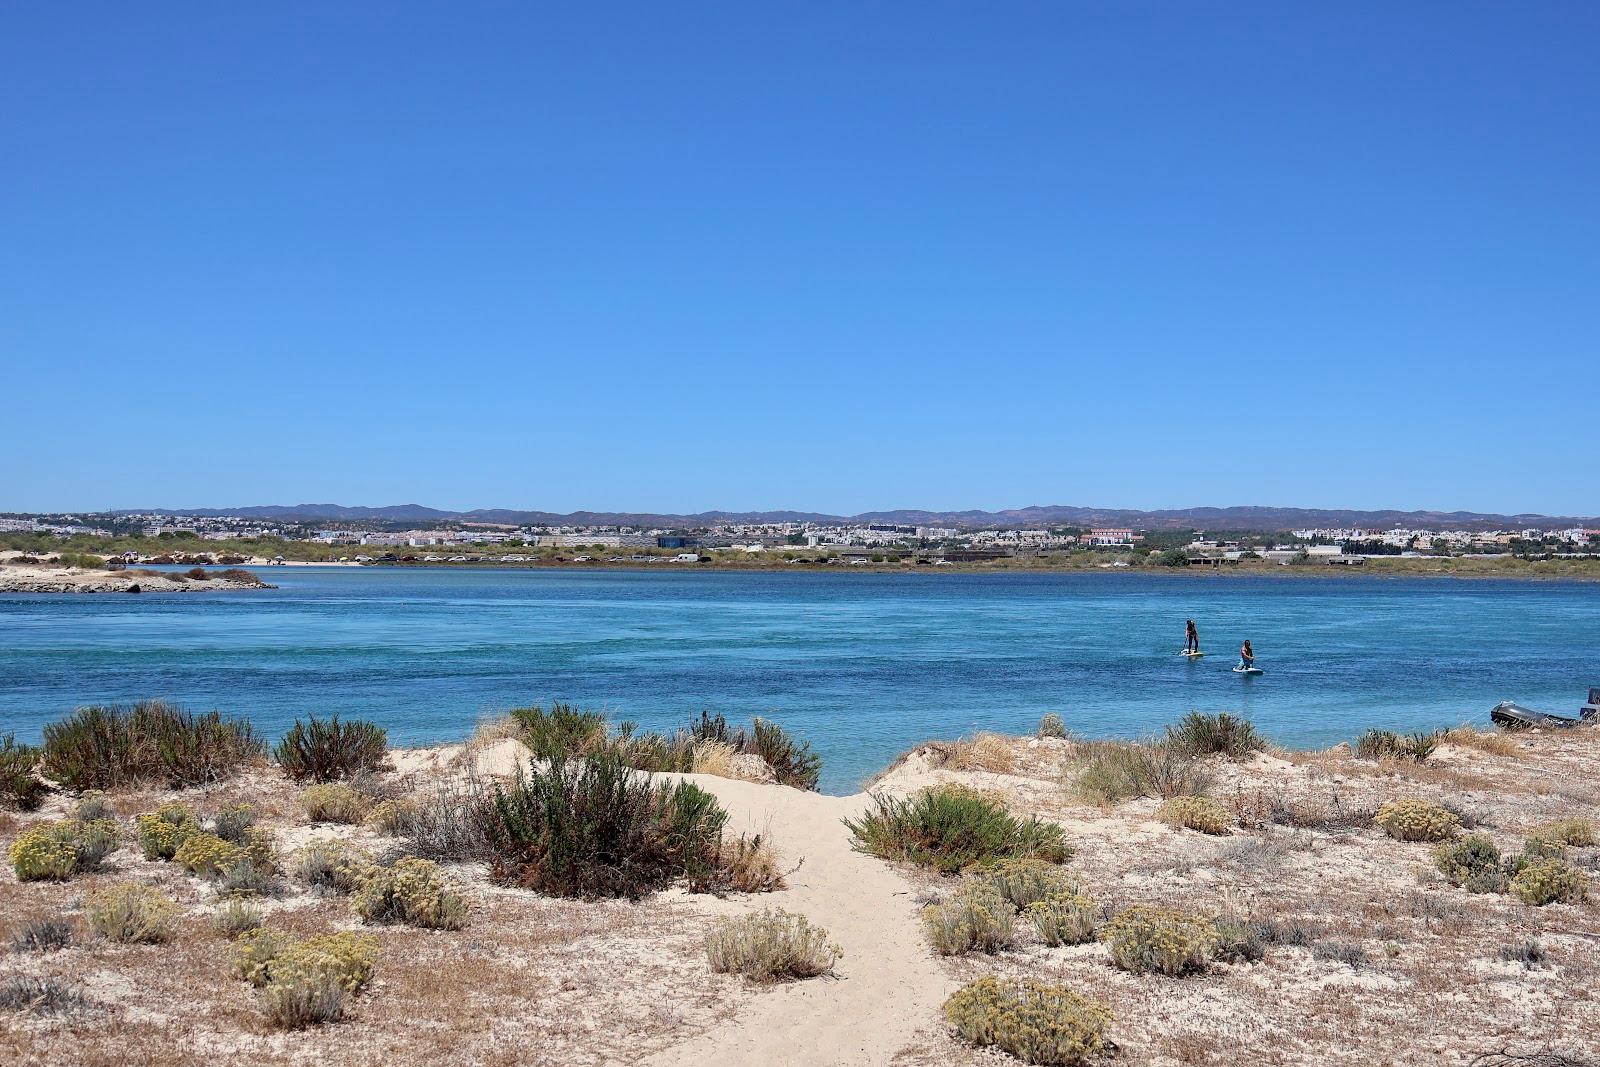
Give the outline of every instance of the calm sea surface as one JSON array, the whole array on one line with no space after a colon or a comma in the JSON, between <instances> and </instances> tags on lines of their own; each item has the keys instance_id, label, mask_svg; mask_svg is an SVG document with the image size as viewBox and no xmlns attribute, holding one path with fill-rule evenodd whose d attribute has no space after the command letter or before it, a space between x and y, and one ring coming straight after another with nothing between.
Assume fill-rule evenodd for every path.
<instances>
[{"instance_id":1,"label":"calm sea surface","mask_svg":"<svg viewBox=\"0 0 1600 1067\"><path fill-rule=\"evenodd\" d=\"M460 739L479 718L513 706L563 699L666 730L707 708L737 720L769 715L811 742L825 757L824 789L847 792L913 742L980 729L1026 732L1049 710L1086 735L1134 735L1154 730L1192 709L1243 712L1273 739L1289 745L1333 744L1374 725L1414 729L1487 721L1487 709L1500 698L1571 713L1588 685L1600 685L1600 584L1352 578L1326 580L1109 574L1032 575L554 571L292 567L261 570L280 589L258 593L64 596L0 594L0 729L36 741L43 724L82 703L160 697L247 716L274 738L296 714L340 712L380 721L398 745ZM1251 638L1265 676L1246 679L1229 670L1242 638ZM1194 664L1180 659L1184 618L1196 618L1208 657Z\"/></svg>"}]
</instances>

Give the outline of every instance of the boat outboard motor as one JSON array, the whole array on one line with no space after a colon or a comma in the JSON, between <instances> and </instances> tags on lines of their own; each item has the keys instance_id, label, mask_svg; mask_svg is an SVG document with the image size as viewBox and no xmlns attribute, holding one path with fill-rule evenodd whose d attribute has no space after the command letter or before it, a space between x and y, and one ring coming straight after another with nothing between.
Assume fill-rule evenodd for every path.
<instances>
[{"instance_id":1,"label":"boat outboard motor","mask_svg":"<svg viewBox=\"0 0 1600 1067\"><path fill-rule=\"evenodd\" d=\"M1588 702L1580 708L1579 716L1582 721L1590 723L1600 721L1600 687L1590 687L1588 694Z\"/></svg>"}]
</instances>

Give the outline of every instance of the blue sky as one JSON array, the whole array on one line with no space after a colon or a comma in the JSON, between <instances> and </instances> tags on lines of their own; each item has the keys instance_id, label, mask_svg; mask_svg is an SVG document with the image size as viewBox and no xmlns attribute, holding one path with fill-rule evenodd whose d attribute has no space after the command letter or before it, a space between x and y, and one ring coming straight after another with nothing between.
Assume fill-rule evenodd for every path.
<instances>
[{"instance_id":1,"label":"blue sky","mask_svg":"<svg viewBox=\"0 0 1600 1067\"><path fill-rule=\"evenodd\" d=\"M1253 504L1600 513L1600 71L1596 4L998 4L216 5L8 5L0 22L0 510L318 502L579 509L998 507L1053 503L1140 507Z\"/></svg>"}]
</instances>

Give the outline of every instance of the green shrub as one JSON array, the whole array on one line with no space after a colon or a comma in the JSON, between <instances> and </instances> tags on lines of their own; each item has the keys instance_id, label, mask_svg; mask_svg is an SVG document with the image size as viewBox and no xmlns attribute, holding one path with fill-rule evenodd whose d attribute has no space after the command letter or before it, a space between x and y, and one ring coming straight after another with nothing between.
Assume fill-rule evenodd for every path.
<instances>
[{"instance_id":1,"label":"green shrub","mask_svg":"<svg viewBox=\"0 0 1600 1067\"><path fill-rule=\"evenodd\" d=\"M244 858L225 866L215 878L217 893L225 897L278 896L282 888L273 868L265 866L250 858Z\"/></svg>"},{"instance_id":2,"label":"green shrub","mask_svg":"<svg viewBox=\"0 0 1600 1067\"><path fill-rule=\"evenodd\" d=\"M120 829L111 819L84 823L73 819L36 824L19 834L7 852L18 880L63 880L77 874L94 870L120 843Z\"/></svg>"},{"instance_id":3,"label":"green shrub","mask_svg":"<svg viewBox=\"0 0 1600 1067\"><path fill-rule=\"evenodd\" d=\"M1078 754L1068 766L1070 789L1077 798L1087 803L1110 805L1138 797L1151 796L1166 798L1182 795L1203 795L1208 792L1212 778L1197 755L1166 741L1140 742L1102 741L1082 743Z\"/></svg>"},{"instance_id":4,"label":"green shrub","mask_svg":"<svg viewBox=\"0 0 1600 1067\"><path fill-rule=\"evenodd\" d=\"M1571 818L1541 825L1530 832L1528 839L1552 842L1562 846L1583 847L1595 846L1597 839L1595 824L1591 820L1580 818Z\"/></svg>"},{"instance_id":5,"label":"green shrub","mask_svg":"<svg viewBox=\"0 0 1600 1067\"><path fill-rule=\"evenodd\" d=\"M727 816L712 796L690 783L653 784L609 751L577 759L555 756L542 765L535 761L509 785L495 787L481 811L484 836L493 855L492 876L501 883L521 885L550 895L581 898L622 897L637 899L680 878L708 877L715 868Z\"/></svg>"},{"instance_id":6,"label":"green shrub","mask_svg":"<svg viewBox=\"0 0 1600 1067\"><path fill-rule=\"evenodd\" d=\"M1220 754L1234 760L1247 759L1266 747L1266 743L1249 720L1224 712L1208 715L1196 711L1188 714L1175 725L1167 728L1168 743L1189 754L1199 756Z\"/></svg>"},{"instance_id":7,"label":"green shrub","mask_svg":"<svg viewBox=\"0 0 1600 1067\"><path fill-rule=\"evenodd\" d=\"M1369 729L1357 739L1354 748L1357 757L1374 761L1386 759L1409 760L1420 763L1426 760L1436 748L1442 736L1439 732L1417 732L1403 736L1389 730Z\"/></svg>"},{"instance_id":8,"label":"green shrub","mask_svg":"<svg viewBox=\"0 0 1600 1067\"><path fill-rule=\"evenodd\" d=\"M1215 926L1210 920L1175 910L1137 905L1120 912L1101 932L1113 960L1122 969L1135 973L1160 973L1171 977L1205 971L1217 947L1218 935Z\"/></svg>"},{"instance_id":9,"label":"green shrub","mask_svg":"<svg viewBox=\"0 0 1600 1067\"><path fill-rule=\"evenodd\" d=\"M1456 814L1437 804L1414 798L1404 798L1384 803L1373 820L1392 837L1404 841L1443 841L1453 839L1459 831L1461 820Z\"/></svg>"},{"instance_id":10,"label":"green shrub","mask_svg":"<svg viewBox=\"0 0 1600 1067\"><path fill-rule=\"evenodd\" d=\"M857 820L845 819L856 849L885 859L900 860L951 874L972 865L1010 858L1030 857L1063 863L1071 854L1059 826L1030 817L1020 820L1010 815L1002 803L971 789L955 785L936 785L903 800L881 793L871 797L872 807Z\"/></svg>"},{"instance_id":11,"label":"green shrub","mask_svg":"<svg viewBox=\"0 0 1600 1067\"><path fill-rule=\"evenodd\" d=\"M300 799L302 807L312 821L356 825L364 821L371 807L370 799L343 782L310 785L302 793Z\"/></svg>"},{"instance_id":12,"label":"green shrub","mask_svg":"<svg viewBox=\"0 0 1600 1067\"><path fill-rule=\"evenodd\" d=\"M1066 730L1062 716L1057 713L1051 712L1041 717L1036 733L1039 738L1050 738L1061 739L1066 737Z\"/></svg>"},{"instance_id":13,"label":"green shrub","mask_svg":"<svg viewBox=\"0 0 1600 1067\"><path fill-rule=\"evenodd\" d=\"M85 903L85 914L91 929L109 940L127 943L154 943L170 940L178 912L177 906L154 888L137 883L125 882L114 884L88 896Z\"/></svg>"},{"instance_id":14,"label":"green shrub","mask_svg":"<svg viewBox=\"0 0 1600 1067\"><path fill-rule=\"evenodd\" d=\"M325 720L312 715L302 722L298 717L274 750L275 759L288 777L295 781L331 782L377 771L383 767L387 751L386 731L369 721L353 720L342 723L336 714Z\"/></svg>"},{"instance_id":15,"label":"green shrub","mask_svg":"<svg viewBox=\"0 0 1600 1067\"><path fill-rule=\"evenodd\" d=\"M171 802L159 806L155 812L135 816L138 840L146 859L172 860L177 851L188 838L201 832L200 824L193 812L181 803Z\"/></svg>"},{"instance_id":16,"label":"green shrub","mask_svg":"<svg viewBox=\"0 0 1600 1067\"><path fill-rule=\"evenodd\" d=\"M1024 911L1025 918L1031 922L1041 941L1050 946L1082 944L1096 940L1099 911L1091 897L1074 888L1069 888L1028 904Z\"/></svg>"},{"instance_id":17,"label":"green shrub","mask_svg":"<svg viewBox=\"0 0 1600 1067\"><path fill-rule=\"evenodd\" d=\"M1209 798L1192 796L1178 796L1165 801L1158 810L1157 818L1175 828L1186 828L1212 835L1223 835L1229 832L1233 819L1226 808Z\"/></svg>"},{"instance_id":18,"label":"green shrub","mask_svg":"<svg viewBox=\"0 0 1600 1067\"><path fill-rule=\"evenodd\" d=\"M453 883L443 877L437 865L428 860L408 856L391 867L372 867L355 889L352 898L354 908L365 922L382 924L397 923L432 929L460 929L466 922L467 905Z\"/></svg>"},{"instance_id":19,"label":"green shrub","mask_svg":"<svg viewBox=\"0 0 1600 1067\"><path fill-rule=\"evenodd\" d=\"M1460 840L1442 845L1435 853L1435 865L1448 882L1474 893L1500 892L1506 888L1507 878L1502 866L1502 853L1492 840L1482 835L1470 835Z\"/></svg>"},{"instance_id":20,"label":"green shrub","mask_svg":"<svg viewBox=\"0 0 1600 1067\"><path fill-rule=\"evenodd\" d=\"M261 927L262 919L260 909L245 900L235 898L226 900L212 913L211 922L213 930L220 935L232 940Z\"/></svg>"},{"instance_id":21,"label":"green shrub","mask_svg":"<svg viewBox=\"0 0 1600 1067\"><path fill-rule=\"evenodd\" d=\"M1029 978L1010 979L988 976L967 984L945 1002L944 1013L960 1037L979 1047L996 1047L1029 1064L1075 1067L1088 1063L1109 1049L1104 1031L1114 1018L1108 1009L1066 988Z\"/></svg>"},{"instance_id":22,"label":"green shrub","mask_svg":"<svg viewBox=\"0 0 1600 1067\"><path fill-rule=\"evenodd\" d=\"M1541 906L1553 903L1578 903L1588 899L1589 877L1581 870L1559 859L1541 859L1527 863L1510 881L1509 888L1511 893L1527 904Z\"/></svg>"},{"instance_id":23,"label":"green shrub","mask_svg":"<svg viewBox=\"0 0 1600 1067\"><path fill-rule=\"evenodd\" d=\"M816 790L820 778L821 758L811 750L809 744L798 742L775 723L758 717L754 721L746 751L762 758L772 770L779 783L805 790Z\"/></svg>"},{"instance_id":24,"label":"green shrub","mask_svg":"<svg viewBox=\"0 0 1600 1067\"><path fill-rule=\"evenodd\" d=\"M930 945L941 955L959 955L973 950L992 954L1010 946L1014 940L1014 921L1017 909L989 881L965 880L946 903L926 906L921 913L924 929Z\"/></svg>"},{"instance_id":25,"label":"green shrub","mask_svg":"<svg viewBox=\"0 0 1600 1067\"><path fill-rule=\"evenodd\" d=\"M721 920L714 925L706 940L706 950L711 970L718 973L738 973L755 982L770 982L808 978L831 972L843 950L830 941L826 930L812 924L802 916L779 910L764 910L761 914Z\"/></svg>"},{"instance_id":26,"label":"green shrub","mask_svg":"<svg viewBox=\"0 0 1600 1067\"><path fill-rule=\"evenodd\" d=\"M511 710L510 716L520 730L523 741L538 758L582 756L597 753L609 745L608 729L604 715L597 712L585 712L568 705L556 703L548 713L536 706Z\"/></svg>"},{"instance_id":27,"label":"green shrub","mask_svg":"<svg viewBox=\"0 0 1600 1067\"><path fill-rule=\"evenodd\" d=\"M35 770L39 765L42 753L37 747L16 743L14 734L8 733L0 737L0 804L21 811L33 811L39 808L48 789L45 783L36 776Z\"/></svg>"},{"instance_id":28,"label":"green shrub","mask_svg":"<svg viewBox=\"0 0 1600 1067\"><path fill-rule=\"evenodd\" d=\"M261 758L265 749L244 720L224 720L217 711L199 715L157 700L128 705L82 707L62 721L45 726L41 770L69 790L104 789L157 781L175 789L213 784L237 773L239 769Z\"/></svg>"}]
</instances>

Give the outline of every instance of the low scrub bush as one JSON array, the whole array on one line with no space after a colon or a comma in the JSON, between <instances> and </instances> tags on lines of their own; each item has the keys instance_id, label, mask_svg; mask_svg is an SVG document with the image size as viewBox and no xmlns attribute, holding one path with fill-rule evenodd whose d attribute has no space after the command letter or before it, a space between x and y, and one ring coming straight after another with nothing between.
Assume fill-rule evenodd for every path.
<instances>
[{"instance_id":1,"label":"low scrub bush","mask_svg":"<svg viewBox=\"0 0 1600 1067\"><path fill-rule=\"evenodd\" d=\"M1528 863L1510 880L1509 891L1519 899L1528 905L1541 906L1553 903L1578 903L1588 899L1589 879L1585 872L1559 859L1540 859Z\"/></svg>"},{"instance_id":2,"label":"low scrub bush","mask_svg":"<svg viewBox=\"0 0 1600 1067\"><path fill-rule=\"evenodd\" d=\"M82 993L57 978L15 975L0 982L0 1010L31 1013L45 1016L80 1013L91 1010L94 1006Z\"/></svg>"},{"instance_id":3,"label":"low scrub bush","mask_svg":"<svg viewBox=\"0 0 1600 1067\"><path fill-rule=\"evenodd\" d=\"M100 820L116 820L116 814L103 791L91 790L82 794L73 809L72 819L82 822L90 822Z\"/></svg>"},{"instance_id":4,"label":"low scrub bush","mask_svg":"<svg viewBox=\"0 0 1600 1067\"><path fill-rule=\"evenodd\" d=\"M1062 716L1057 713L1051 712L1041 717L1036 733L1039 738L1047 738L1064 739L1067 734Z\"/></svg>"},{"instance_id":5,"label":"low scrub bush","mask_svg":"<svg viewBox=\"0 0 1600 1067\"><path fill-rule=\"evenodd\" d=\"M98 820L86 823L75 820L62 820L34 825L18 835L7 852L17 878L22 881L61 880L96 869L107 855L116 849L120 840L120 829L112 820Z\"/></svg>"},{"instance_id":6,"label":"low scrub bush","mask_svg":"<svg viewBox=\"0 0 1600 1067\"><path fill-rule=\"evenodd\" d=\"M1547 823L1537 827L1529 833L1529 840L1548 841L1562 846L1583 847L1591 847L1597 843L1596 826L1591 820L1580 818L1571 818L1554 822Z\"/></svg>"},{"instance_id":7,"label":"low scrub bush","mask_svg":"<svg viewBox=\"0 0 1600 1067\"><path fill-rule=\"evenodd\" d=\"M989 881L970 879L964 881L947 902L924 907L922 914L923 926L930 945L941 955L955 955L976 951L993 954L1014 943L1014 921L1017 910Z\"/></svg>"},{"instance_id":8,"label":"low scrub bush","mask_svg":"<svg viewBox=\"0 0 1600 1067\"><path fill-rule=\"evenodd\" d=\"M1167 742L1182 751L1197 756L1219 754L1234 760L1247 759L1266 747L1266 743L1249 720L1225 712L1209 715L1196 711L1188 714L1176 724L1167 728Z\"/></svg>"},{"instance_id":9,"label":"low scrub bush","mask_svg":"<svg viewBox=\"0 0 1600 1067\"><path fill-rule=\"evenodd\" d=\"M309 887L344 894L351 893L358 887L366 872L373 864L373 857L363 850L344 842L329 840L311 842L296 854L293 865L296 876Z\"/></svg>"},{"instance_id":10,"label":"low scrub bush","mask_svg":"<svg viewBox=\"0 0 1600 1067\"><path fill-rule=\"evenodd\" d=\"M0 737L0 805L21 811L33 811L39 808L48 789L45 783L37 777L35 771L41 760L41 750L36 747L17 743L12 732Z\"/></svg>"},{"instance_id":11,"label":"low scrub bush","mask_svg":"<svg viewBox=\"0 0 1600 1067\"><path fill-rule=\"evenodd\" d=\"M1444 735L1440 733L1416 732L1404 736L1393 731L1378 729L1369 729L1355 741L1354 750L1358 758L1375 761L1389 759L1423 762L1431 755Z\"/></svg>"},{"instance_id":12,"label":"low scrub bush","mask_svg":"<svg viewBox=\"0 0 1600 1067\"><path fill-rule=\"evenodd\" d=\"M1070 791L1082 802L1106 806L1138 797L1153 796L1165 799L1181 795L1204 795L1210 790L1211 776L1201 763L1201 757L1167 741L1138 742L1102 741L1083 743L1078 755L1068 766Z\"/></svg>"},{"instance_id":13,"label":"low scrub bush","mask_svg":"<svg viewBox=\"0 0 1600 1067\"><path fill-rule=\"evenodd\" d=\"M255 737L248 721L223 719L219 712L195 713L156 700L127 705L82 707L65 719L45 726L41 770L69 790L106 789L144 783L162 783L174 789L208 785L226 779L264 756L264 745Z\"/></svg>"},{"instance_id":14,"label":"low scrub bush","mask_svg":"<svg viewBox=\"0 0 1600 1067\"><path fill-rule=\"evenodd\" d=\"M1507 887L1507 877L1502 865L1502 853L1492 840L1482 835L1470 835L1457 841L1443 845L1435 853L1435 865L1443 877L1451 884L1475 893L1501 892Z\"/></svg>"},{"instance_id":15,"label":"low scrub bush","mask_svg":"<svg viewBox=\"0 0 1600 1067\"><path fill-rule=\"evenodd\" d=\"M369 813L366 820L367 824L382 834L393 836L401 836L415 819L418 812L417 802L408 798L392 798L378 802Z\"/></svg>"},{"instance_id":16,"label":"low scrub bush","mask_svg":"<svg viewBox=\"0 0 1600 1067\"><path fill-rule=\"evenodd\" d=\"M509 714L519 729L522 740L538 758L583 756L596 753L610 746L609 732L605 716L598 712L586 712L569 705L557 703L547 712L538 706L514 709Z\"/></svg>"},{"instance_id":17,"label":"low scrub bush","mask_svg":"<svg viewBox=\"0 0 1600 1067\"><path fill-rule=\"evenodd\" d=\"M1400 840L1433 842L1450 840L1456 836L1461 825L1460 817L1441 805L1414 798L1404 798L1383 803L1374 820L1389 836Z\"/></svg>"},{"instance_id":18,"label":"low scrub bush","mask_svg":"<svg viewBox=\"0 0 1600 1067\"><path fill-rule=\"evenodd\" d=\"M1098 910L1092 898L1076 889L1063 889L1050 896L1028 904L1024 911L1025 918L1032 924L1041 941L1050 946L1083 944L1097 940Z\"/></svg>"},{"instance_id":19,"label":"low scrub bush","mask_svg":"<svg viewBox=\"0 0 1600 1067\"><path fill-rule=\"evenodd\" d=\"M264 927L243 934L237 941L234 956L236 972L261 990L261 1005L270 1024L292 1030L342 1019L348 997L360 992L371 979L377 954L376 938L346 933L319 935L302 941Z\"/></svg>"},{"instance_id":20,"label":"low scrub bush","mask_svg":"<svg viewBox=\"0 0 1600 1067\"><path fill-rule=\"evenodd\" d=\"M238 844L245 844L247 832L255 826L256 811L253 805L246 803L234 803L221 806L213 818L214 833L223 840Z\"/></svg>"},{"instance_id":21,"label":"low scrub bush","mask_svg":"<svg viewBox=\"0 0 1600 1067\"><path fill-rule=\"evenodd\" d=\"M709 864L709 869L699 873L692 871L689 886L692 891L721 894L726 892L755 893L773 892L785 887L785 879L773 850L761 834L748 837L742 835L734 839L723 838Z\"/></svg>"},{"instance_id":22,"label":"low scrub bush","mask_svg":"<svg viewBox=\"0 0 1600 1067\"><path fill-rule=\"evenodd\" d=\"M63 919L43 919L25 922L12 934L12 948L18 952L50 952L70 947L74 939L74 928L70 921Z\"/></svg>"},{"instance_id":23,"label":"low scrub bush","mask_svg":"<svg viewBox=\"0 0 1600 1067\"><path fill-rule=\"evenodd\" d=\"M434 862L409 856L390 867L371 867L352 893L352 902L357 913L365 922L380 924L398 923L432 929L460 929L466 923L467 905L454 883L444 877Z\"/></svg>"},{"instance_id":24,"label":"low scrub bush","mask_svg":"<svg viewBox=\"0 0 1600 1067\"><path fill-rule=\"evenodd\" d=\"M820 756L813 752L807 743L800 742L791 736L777 724L769 720L755 718L745 751L758 756L771 768L779 783L806 790L817 790L822 764Z\"/></svg>"},{"instance_id":25,"label":"low scrub bush","mask_svg":"<svg viewBox=\"0 0 1600 1067\"><path fill-rule=\"evenodd\" d=\"M1135 973L1159 973L1169 976L1178 976L1205 971L1216 949L1218 940L1217 928L1210 920L1176 910L1137 905L1128 908L1116 915L1101 932L1113 960L1122 969Z\"/></svg>"},{"instance_id":26,"label":"low scrub bush","mask_svg":"<svg viewBox=\"0 0 1600 1067\"><path fill-rule=\"evenodd\" d=\"M84 906L85 916L92 930L109 940L126 943L157 943L170 940L175 928L179 907L152 887L132 882L114 884L88 896Z\"/></svg>"},{"instance_id":27,"label":"low scrub bush","mask_svg":"<svg viewBox=\"0 0 1600 1067\"><path fill-rule=\"evenodd\" d=\"M1536 969L1548 963L1548 953L1543 943L1535 938L1499 947L1497 957L1504 962L1517 963L1527 969Z\"/></svg>"},{"instance_id":28,"label":"low scrub bush","mask_svg":"<svg viewBox=\"0 0 1600 1067\"><path fill-rule=\"evenodd\" d=\"M1157 817L1172 827L1192 829L1209 835L1222 835L1228 833L1233 820L1228 810L1218 803L1208 798L1192 796L1178 796L1165 801L1158 810Z\"/></svg>"},{"instance_id":29,"label":"low scrub bush","mask_svg":"<svg viewBox=\"0 0 1600 1067\"><path fill-rule=\"evenodd\" d=\"M227 899L211 915L212 930L231 941L262 926L262 916L260 910L254 905L242 899Z\"/></svg>"},{"instance_id":30,"label":"low scrub bush","mask_svg":"<svg viewBox=\"0 0 1600 1067\"><path fill-rule=\"evenodd\" d=\"M805 917L780 910L764 910L760 914L718 921L707 938L706 950L711 970L718 973L738 973L755 982L772 982L808 978L831 972L843 951L829 940L827 931L809 922Z\"/></svg>"},{"instance_id":31,"label":"low scrub bush","mask_svg":"<svg viewBox=\"0 0 1600 1067\"><path fill-rule=\"evenodd\" d=\"M858 819L845 819L856 849L886 859L903 861L953 874L971 865L1011 858L1036 858L1059 863L1071 856L1060 826L1031 817L1020 820L1009 814L1002 803L974 790L954 785L936 785L903 800L881 793L872 797L872 807Z\"/></svg>"},{"instance_id":32,"label":"low scrub bush","mask_svg":"<svg viewBox=\"0 0 1600 1067\"><path fill-rule=\"evenodd\" d=\"M173 854L173 861L191 873L210 879L219 878L239 864L248 863L268 873L276 868L276 855L272 837L269 832L253 829L247 832L246 843L236 844L225 840L212 833L199 832L187 837Z\"/></svg>"},{"instance_id":33,"label":"low scrub bush","mask_svg":"<svg viewBox=\"0 0 1600 1067\"><path fill-rule=\"evenodd\" d=\"M1036 902L1050 898L1073 888L1073 883L1058 864L1030 857L1000 860L977 869L973 876L991 885L1019 911Z\"/></svg>"},{"instance_id":34,"label":"low scrub bush","mask_svg":"<svg viewBox=\"0 0 1600 1067\"><path fill-rule=\"evenodd\" d=\"M406 850L412 854L437 861L471 862L489 859L492 855L486 832L487 822L484 816L490 803L490 795L481 781L471 778L442 782L412 800L396 800L392 815L396 834L406 839Z\"/></svg>"},{"instance_id":35,"label":"low scrub bush","mask_svg":"<svg viewBox=\"0 0 1600 1067\"><path fill-rule=\"evenodd\" d=\"M1312 947L1312 958L1323 961L1343 963L1353 969L1360 969L1368 964L1368 957L1364 947L1354 942L1334 940L1316 942Z\"/></svg>"},{"instance_id":36,"label":"low scrub bush","mask_svg":"<svg viewBox=\"0 0 1600 1067\"><path fill-rule=\"evenodd\" d=\"M169 802L158 807L155 812L134 816L138 840L146 859L172 860L178 849L188 838L201 832L199 820L189 808L177 802Z\"/></svg>"},{"instance_id":37,"label":"low scrub bush","mask_svg":"<svg viewBox=\"0 0 1600 1067\"><path fill-rule=\"evenodd\" d=\"M378 943L375 937L347 932L317 935L303 940L266 927L241 935L236 943L233 957L236 974L257 987L265 987L299 973L318 971L330 974L344 991L351 994L359 993L370 982L378 952Z\"/></svg>"},{"instance_id":38,"label":"low scrub bush","mask_svg":"<svg viewBox=\"0 0 1600 1067\"><path fill-rule=\"evenodd\" d=\"M217 892L224 897L277 896L283 889L274 868L263 866L253 859L245 858L224 867L215 879Z\"/></svg>"},{"instance_id":39,"label":"low scrub bush","mask_svg":"<svg viewBox=\"0 0 1600 1067\"><path fill-rule=\"evenodd\" d=\"M1114 1018L1108 1009L1067 988L1030 978L1010 979L988 976L969 983L945 1001L944 1013L959 1036L975 1046L997 1048L1029 1064L1078 1067L1099 1058L1110 1046L1104 1032Z\"/></svg>"},{"instance_id":40,"label":"low scrub bush","mask_svg":"<svg viewBox=\"0 0 1600 1067\"><path fill-rule=\"evenodd\" d=\"M1217 938L1213 957L1220 961L1231 963L1254 963L1265 957L1266 940L1259 925L1242 919L1224 918L1215 922Z\"/></svg>"},{"instance_id":41,"label":"low scrub bush","mask_svg":"<svg viewBox=\"0 0 1600 1067\"><path fill-rule=\"evenodd\" d=\"M297 968L284 968L280 977L262 988L260 998L263 1013L269 1024L280 1029L292 1031L304 1029L310 1026L336 1022L344 1017L348 994L336 975L326 970Z\"/></svg>"},{"instance_id":42,"label":"low scrub bush","mask_svg":"<svg viewBox=\"0 0 1600 1067\"><path fill-rule=\"evenodd\" d=\"M654 784L621 761L613 752L573 759L557 755L542 766L534 762L509 785L496 786L482 809L482 826L493 857L492 874L499 882L524 886L551 895L582 898L621 897L636 899L681 878L708 879L715 867L727 816L712 796L690 783Z\"/></svg>"},{"instance_id":43,"label":"low scrub bush","mask_svg":"<svg viewBox=\"0 0 1600 1067\"><path fill-rule=\"evenodd\" d=\"M372 807L370 799L342 781L308 786L300 796L301 806L311 821L355 825L364 821Z\"/></svg>"},{"instance_id":44,"label":"low scrub bush","mask_svg":"<svg viewBox=\"0 0 1600 1067\"><path fill-rule=\"evenodd\" d=\"M387 750L386 732L383 728L364 720L341 721L337 713L326 720L310 715L303 723L298 717L274 750L274 757L287 776L297 782L332 782L378 771L384 766Z\"/></svg>"}]
</instances>

